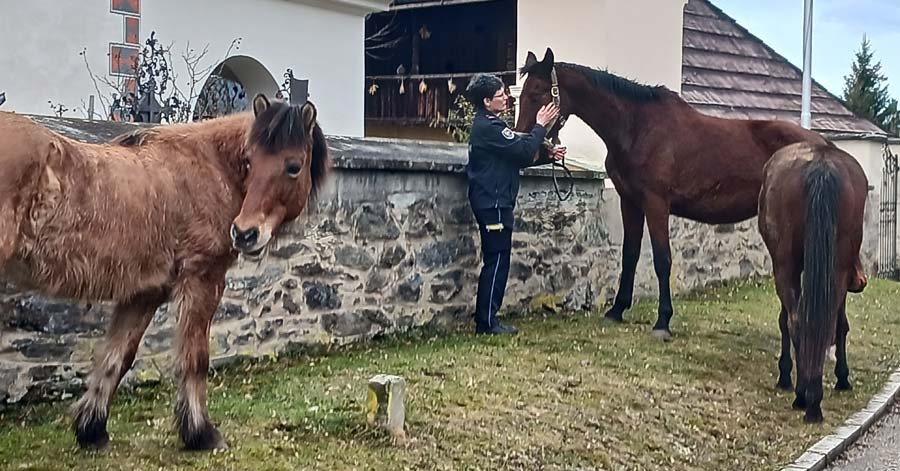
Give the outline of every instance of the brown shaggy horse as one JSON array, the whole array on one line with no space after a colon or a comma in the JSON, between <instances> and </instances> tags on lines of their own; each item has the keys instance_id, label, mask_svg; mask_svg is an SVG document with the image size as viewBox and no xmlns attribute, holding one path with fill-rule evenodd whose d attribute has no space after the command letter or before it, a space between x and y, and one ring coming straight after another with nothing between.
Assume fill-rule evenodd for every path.
<instances>
[{"instance_id":1,"label":"brown shaggy horse","mask_svg":"<svg viewBox=\"0 0 900 471\"><path fill-rule=\"evenodd\" d=\"M554 62L553 52L548 48L542 62L530 51L520 74L527 75L519 101L519 114L516 131L528 131L534 126L537 109L552 100L553 77L558 78L558 98L561 116L576 115L596 132L607 146L606 170L620 196L624 233L621 276L614 304L606 314L606 318L622 322L624 311L631 306L635 272L640 252L645 218L649 230L655 270L659 285L658 318L652 332L655 337L670 339L670 320L673 314L670 290L671 255L669 241L669 216L674 215L709 224L735 223L756 216L763 166L776 150L794 142L826 143L819 134L785 121L736 120L716 118L699 113L675 93L662 86L644 86L609 73L572 64ZM551 139L558 136L559 126L549 132Z\"/></svg>"},{"instance_id":2,"label":"brown shaggy horse","mask_svg":"<svg viewBox=\"0 0 900 471\"><path fill-rule=\"evenodd\" d=\"M782 348L779 364L779 387L786 390L791 388L791 340L795 351L797 367L797 382L794 408L806 410L804 421L819 422L823 419L820 405L823 393L822 378L826 350L834 339L836 346L836 390L851 390L846 354L846 340L849 329L845 303L848 290L858 292L865 288L865 278L859 278L859 253L863 235L863 223L868 183L861 166L851 155L831 145L799 143L778 150L764 167L764 182L759 198L759 229L771 256L777 293L782 306L779 322L782 336Z\"/></svg>"},{"instance_id":3,"label":"brown shaggy horse","mask_svg":"<svg viewBox=\"0 0 900 471\"><path fill-rule=\"evenodd\" d=\"M123 375L130 369L142 337L158 306L170 300L178 310L176 371L179 383L174 417L182 440L187 449L225 448L226 442L211 422L207 412L208 332L226 283L226 272L238 256L259 257L278 226L299 216L322 182L327 170L327 147L312 104L292 106L257 96L253 102L253 112L198 123L160 127L128 133L105 145L82 144L52 132L19 115L0 111L0 272L23 289L32 289L54 297L116 303L104 350L97 356L83 396L74 407L74 433L82 447L102 447L109 441L106 427L111 399Z\"/></svg>"}]
</instances>

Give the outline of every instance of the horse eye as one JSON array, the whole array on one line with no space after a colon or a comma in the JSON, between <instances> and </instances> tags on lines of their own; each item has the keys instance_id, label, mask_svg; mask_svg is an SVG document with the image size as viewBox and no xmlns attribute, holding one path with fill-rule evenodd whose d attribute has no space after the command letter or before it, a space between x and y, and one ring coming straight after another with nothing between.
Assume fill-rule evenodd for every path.
<instances>
[{"instance_id":1,"label":"horse eye","mask_svg":"<svg viewBox=\"0 0 900 471\"><path fill-rule=\"evenodd\" d=\"M299 164L293 163L289 163L286 168L286 172L288 176L293 178L298 176L302 170L301 166Z\"/></svg>"},{"instance_id":2,"label":"horse eye","mask_svg":"<svg viewBox=\"0 0 900 471\"><path fill-rule=\"evenodd\" d=\"M244 169L244 170L249 172L251 164L249 159L245 158L242 161L242 165Z\"/></svg>"}]
</instances>

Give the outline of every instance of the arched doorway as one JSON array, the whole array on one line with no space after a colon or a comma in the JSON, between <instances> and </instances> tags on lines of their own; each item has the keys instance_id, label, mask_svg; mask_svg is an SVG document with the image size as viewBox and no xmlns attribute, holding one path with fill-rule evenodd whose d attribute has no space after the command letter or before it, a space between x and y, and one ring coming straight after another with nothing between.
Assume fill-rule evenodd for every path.
<instances>
[{"instance_id":1,"label":"arched doorway","mask_svg":"<svg viewBox=\"0 0 900 471\"><path fill-rule=\"evenodd\" d=\"M215 67L203 87L196 104L193 116L195 120L212 118L246 110L249 106L253 96L258 93L263 93L270 97L274 96L279 90L279 86L269 71L258 61L252 57L240 55L230 57Z\"/></svg>"}]
</instances>

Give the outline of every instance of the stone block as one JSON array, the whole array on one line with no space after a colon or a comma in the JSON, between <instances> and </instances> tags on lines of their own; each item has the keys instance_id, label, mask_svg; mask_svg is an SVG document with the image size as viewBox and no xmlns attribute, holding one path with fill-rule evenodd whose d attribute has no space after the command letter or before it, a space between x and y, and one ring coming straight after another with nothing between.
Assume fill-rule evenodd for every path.
<instances>
[{"instance_id":1,"label":"stone block","mask_svg":"<svg viewBox=\"0 0 900 471\"><path fill-rule=\"evenodd\" d=\"M289 259L298 254L306 250L302 243L298 242L292 242L285 245L277 247L271 250L270 251L270 255L277 258L285 259Z\"/></svg>"},{"instance_id":2,"label":"stone block","mask_svg":"<svg viewBox=\"0 0 900 471\"><path fill-rule=\"evenodd\" d=\"M249 314L249 313L245 307L241 305L226 301L220 304L214 316L214 321L216 322L228 320L233 320L246 318Z\"/></svg>"},{"instance_id":3,"label":"stone block","mask_svg":"<svg viewBox=\"0 0 900 471\"><path fill-rule=\"evenodd\" d=\"M384 248L378 263L378 266L382 268L392 268L396 266L406 257L407 253L403 247L399 245L392 245Z\"/></svg>"},{"instance_id":4,"label":"stone block","mask_svg":"<svg viewBox=\"0 0 900 471\"><path fill-rule=\"evenodd\" d=\"M373 331L373 326L378 326L379 330L383 330L392 326L392 322L383 311L376 309L371 309L365 308L355 312L328 313L321 316L322 327L327 332L338 337L345 337L369 334Z\"/></svg>"},{"instance_id":5,"label":"stone block","mask_svg":"<svg viewBox=\"0 0 900 471\"><path fill-rule=\"evenodd\" d=\"M389 279L389 272L377 269L373 269L367 276L364 289L366 293L375 293L380 292L388 285Z\"/></svg>"},{"instance_id":6,"label":"stone block","mask_svg":"<svg viewBox=\"0 0 900 471\"><path fill-rule=\"evenodd\" d=\"M88 307L76 303L33 295L24 295L11 302L11 306L4 306L5 310L11 311L9 316L4 322L7 327L26 331L39 332L57 335L72 333L84 333L96 331L104 331L106 322L109 315L100 305Z\"/></svg>"},{"instance_id":7,"label":"stone block","mask_svg":"<svg viewBox=\"0 0 900 471\"><path fill-rule=\"evenodd\" d=\"M401 300L407 302L418 302L421 296L423 281L421 275L416 274L399 284L397 288L397 297Z\"/></svg>"},{"instance_id":8,"label":"stone block","mask_svg":"<svg viewBox=\"0 0 900 471\"><path fill-rule=\"evenodd\" d=\"M373 205L371 204L365 204L361 208L353 217L353 222L356 229L357 235L361 240L394 240L400 237L400 230L396 223L390 217L384 204Z\"/></svg>"},{"instance_id":9,"label":"stone block","mask_svg":"<svg viewBox=\"0 0 900 471\"><path fill-rule=\"evenodd\" d=\"M826 461L826 455L819 453L807 451L796 460L793 464L799 467L803 467L808 470L813 471L817 471L824 468Z\"/></svg>"},{"instance_id":10,"label":"stone block","mask_svg":"<svg viewBox=\"0 0 900 471\"><path fill-rule=\"evenodd\" d=\"M335 263L339 265L358 270L367 270L372 267L375 263L374 259L368 251L362 248L345 245L335 249Z\"/></svg>"},{"instance_id":11,"label":"stone block","mask_svg":"<svg viewBox=\"0 0 900 471\"><path fill-rule=\"evenodd\" d=\"M307 306L311 309L339 309L342 303L342 299L336 288L319 282L304 282L303 285L304 294Z\"/></svg>"},{"instance_id":12,"label":"stone block","mask_svg":"<svg viewBox=\"0 0 900 471\"><path fill-rule=\"evenodd\" d=\"M367 420L369 424L376 425L385 429L394 437L405 437L405 396L406 384L404 378L397 376L380 374L370 378L368 383L367 404Z\"/></svg>"},{"instance_id":13,"label":"stone block","mask_svg":"<svg viewBox=\"0 0 900 471\"><path fill-rule=\"evenodd\" d=\"M417 253L417 261L419 265L427 269L431 269L441 267L446 267L458 261L459 258L470 255L475 253L475 246L474 239L468 235L463 235L454 239L444 240L439 240L426 246Z\"/></svg>"}]
</instances>

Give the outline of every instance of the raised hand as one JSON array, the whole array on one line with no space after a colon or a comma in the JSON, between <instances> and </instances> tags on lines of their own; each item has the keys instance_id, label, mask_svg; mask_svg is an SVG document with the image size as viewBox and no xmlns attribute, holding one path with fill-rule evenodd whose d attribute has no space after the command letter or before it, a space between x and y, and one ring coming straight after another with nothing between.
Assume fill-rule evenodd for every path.
<instances>
[{"instance_id":1,"label":"raised hand","mask_svg":"<svg viewBox=\"0 0 900 471\"><path fill-rule=\"evenodd\" d=\"M552 103L548 103L541 108L538 112L536 116L536 122L541 125L545 127L555 118L559 115L559 107Z\"/></svg>"}]
</instances>

